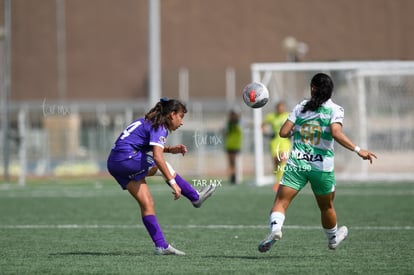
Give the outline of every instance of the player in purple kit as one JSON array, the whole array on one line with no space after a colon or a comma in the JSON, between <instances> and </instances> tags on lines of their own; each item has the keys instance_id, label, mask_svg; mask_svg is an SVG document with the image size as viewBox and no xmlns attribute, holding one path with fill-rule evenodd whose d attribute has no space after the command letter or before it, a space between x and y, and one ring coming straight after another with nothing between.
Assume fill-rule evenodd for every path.
<instances>
[{"instance_id":1,"label":"player in purple kit","mask_svg":"<svg viewBox=\"0 0 414 275\"><path fill-rule=\"evenodd\" d=\"M183 123L184 114L187 112L186 106L178 100L162 98L144 117L133 122L123 131L115 142L107 161L107 167L109 172L117 181L124 190L128 190L130 194L134 197L140 206L141 212L142 220L155 245L155 255L185 255L185 253L173 247L166 242L162 231L159 225L155 214L153 198L147 185L146 180L146 176L160 175L164 177L167 183L172 188L175 201L182 195L190 200L194 207L198 208L215 190L215 185L210 185L206 186L199 191L195 190L192 185L187 182L177 173L174 170L169 163L165 161L163 154L168 153L184 155L187 151L186 146L182 144L171 146L166 146L165 143L169 132L178 129Z\"/></svg>"}]
</instances>

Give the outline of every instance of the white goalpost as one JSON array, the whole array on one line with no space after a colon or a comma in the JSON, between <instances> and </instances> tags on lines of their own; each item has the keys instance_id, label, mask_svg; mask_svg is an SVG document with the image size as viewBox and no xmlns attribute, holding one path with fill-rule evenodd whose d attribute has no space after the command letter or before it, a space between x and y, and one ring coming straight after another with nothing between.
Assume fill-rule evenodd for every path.
<instances>
[{"instance_id":1,"label":"white goalpost","mask_svg":"<svg viewBox=\"0 0 414 275\"><path fill-rule=\"evenodd\" d=\"M414 61L373 61L369 62L315 62L293 63L251 63L251 80L261 82L268 87L270 94L269 102L263 109L253 109L255 173L255 185L264 185L274 183L275 177L268 165L270 161L269 151L264 141L261 128L263 114L274 110L275 103L281 100L287 103L288 109L292 109L302 99L309 98L309 83L313 75L319 72L323 72L332 76L335 86L333 97L333 101L345 108L344 132L356 143L363 148L367 148L378 154L378 158L371 166L367 161L363 161L339 145L335 145L335 165L336 179L341 180L361 181L376 180L393 181L410 180L414 178L414 82Z\"/></svg>"}]
</instances>

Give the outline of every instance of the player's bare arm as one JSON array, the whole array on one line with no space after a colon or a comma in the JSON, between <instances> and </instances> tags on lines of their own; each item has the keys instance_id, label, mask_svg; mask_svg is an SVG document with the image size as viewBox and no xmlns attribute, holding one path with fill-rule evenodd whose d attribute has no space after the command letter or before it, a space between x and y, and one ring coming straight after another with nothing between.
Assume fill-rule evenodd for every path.
<instances>
[{"instance_id":1,"label":"player's bare arm","mask_svg":"<svg viewBox=\"0 0 414 275\"><path fill-rule=\"evenodd\" d=\"M294 125L294 123L289 120L286 120L286 121L281 128L279 134L282 138L287 138L291 136L292 136L292 132Z\"/></svg>"},{"instance_id":2,"label":"player's bare arm","mask_svg":"<svg viewBox=\"0 0 414 275\"><path fill-rule=\"evenodd\" d=\"M369 160L371 164L373 160L373 158L377 158L377 156L372 152L365 149L362 149L357 146L343 133L342 128L342 124L338 123L332 123L330 127L332 136L335 140L336 141L344 147L352 151L355 151L361 158L365 160Z\"/></svg>"},{"instance_id":3,"label":"player's bare arm","mask_svg":"<svg viewBox=\"0 0 414 275\"><path fill-rule=\"evenodd\" d=\"M177 144L179 145L169 146L165 146L164 148L164 152L174 154L180 154L180 153L184 156L187 152L187 148L186 146L182 144Z\"/></svg>"}]
</instances>

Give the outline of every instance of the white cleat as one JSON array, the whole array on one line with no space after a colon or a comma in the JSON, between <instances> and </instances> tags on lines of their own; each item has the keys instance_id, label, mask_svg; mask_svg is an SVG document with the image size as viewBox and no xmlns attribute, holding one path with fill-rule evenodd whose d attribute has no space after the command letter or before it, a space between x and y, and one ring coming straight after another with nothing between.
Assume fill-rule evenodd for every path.
<instances>
[{"instance_id":1,"label":"white cleat","mask_svg":"<svg viewBox=\"0 0 414 275\"><path fill-rule=\"evenodd\" d=\"M199 198L197 201L193 202L192 203L194 207L199 208L204 202L207 199L213 194L216 188L216 185L212 184L205 186L199 191L198 190Z\"/></svg>"},{"instance_id":2,"label":"white cleat","mask_svg":"<svg viewBox=\"0 0 414 275\"><path fill-rule=\"evenodd\" d=\"M155 249L155 255L177 255L181 256L186 255L184 252L177 249L170 245L169 244L167 248L157 247Z\"/></svg>"},{"instance_id":3,"label":"white cleat","mask_svg":"<svg viewBox=\"0 0 414 275\"><path fill-rule=\"evenodd\" d=\"M274 243L282 238L282 232L279 230L274 230L276 231L272 231L260 244L259 243L258 250L263 253L269 251L271 247Z\"/></svg>"},{"instance_id":4,"label":"white cleat","mask_svg":"<svg viewBox=\"0 0 414 275\"><path fill-rule=\"evenodd\" d=\"M336 234L336 241L334 238L333 242L329 242L328 244L328 248L332 250L336 249L337 246L347 237L348 233L348 228L345 226L341 226L338 230Z\"/></svg>"}]
</instances>

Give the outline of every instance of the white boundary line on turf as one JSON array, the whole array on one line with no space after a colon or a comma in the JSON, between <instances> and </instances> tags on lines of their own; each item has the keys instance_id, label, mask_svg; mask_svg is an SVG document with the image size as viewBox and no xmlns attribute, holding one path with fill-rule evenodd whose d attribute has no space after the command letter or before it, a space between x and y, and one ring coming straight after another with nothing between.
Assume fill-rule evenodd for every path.
<instances>
[{"instance_id":1,"label":"white boundary line on turf","mask_svg":"<svg viewBox=\"0 0 414 275\"><path fill-rule=\"evenodd\" d=\"M0 229L125 229L144 228L144 225L111 225L77 224L59 224L55 225L51 224L23 224L21 225L0 225ZM163 225L162 228L187 229L260 229L269 228L269 226L265 225ZM352 230L394 230L398 231L405 230L414 230L414 226L350 226L349 229ZM287 225L283 227L286 229L311 230L317 230L321 229L321 226L309 226L291 225Z\"/></svg>"}]
</instances>

